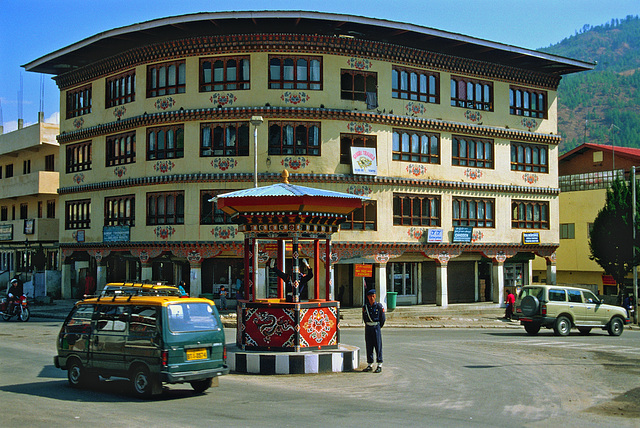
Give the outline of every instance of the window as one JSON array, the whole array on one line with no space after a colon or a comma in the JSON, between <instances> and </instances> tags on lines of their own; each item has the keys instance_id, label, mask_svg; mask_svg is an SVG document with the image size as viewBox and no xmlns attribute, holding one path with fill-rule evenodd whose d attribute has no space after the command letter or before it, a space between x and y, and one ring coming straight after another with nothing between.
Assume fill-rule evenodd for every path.
<instances>
[{"instance_id":1,"label":"window","mask_svg":"<svg viewBox=\"0 0 640 428\"><path fill-rule=\"evenodd\" d=\"M403 130L393 130L392 153L393 160L438 164L440 163L440 135L438 134L424 132Z\"/></svg>"},{"instance_id":2,"label":"window","mask_svg":"<svg viewBox=\"0 0 640 428\"><path fill-rule=\"evenodd\" d=\"M129 337L133 336L137 338L145 337L152 338L156 333L158 321L158 312L157 307L149 306L133 306L131 312L131 318L129 328Z\"/></svg>"},{"instance_id":3,"label":"window","mask_svg":"<svg viewBox=\"0 0 640 428\"><path fill-rule=\"evenodd\" d=\"M268 155L305 155L320 156L320 122L301 122L269 121L268 146Z\"/></svg>"},{"instance_id":4,"label":"window","mask_svg":"<svg viewBox=\"0 0 640 428\"><path fill-rule=\"evenodd\" d=\"M186 67L184 59L179 61L169 62L158 64L149 65L147 68L147 98L180 93L185 93L186 87Z\"/></svg>"},{"instance_id":5,"label":"window","mask_svg":"<svg viewBox=\"0 0 640 428\"><path fill-rule=\"evenodd\" d=\"M106 108L117 106L135 101L136 81L135 69L122 74L112 77L106 79Z\"/></svg>"},{"instance_id":6,"label":"window","mask_svg":"<svg viewBox=\"0 0 640 428\"><path fill-rule=\"evenodd\" d=\"M250 64L248 55L239 57L230 57L204 58L200 59L200 92L220 91L229 90L239 90L250 89Z\"/></svg>"},{"instance_id":7,"label":"window","mask_svg":"<svg viewBox=\"0 0 640 428\"><path fill-rule=\"evenodd\" d=\"M549 203L544 201L512 201L512 228L539 229L549 229Z\"/></svg>"},{"instance_id":8,"label":"window","mask_svg":"<svg viewBox=\"0 0 640 428\"><path fill-rule=\"evenodd\" d=\"M396 263L389 263L387 267L388 277L387 282L389 290L398 293L398 295L416 295L420 279L418 273L418 263L394 262Z\"/></svg>"},{"instance_id":9,"label":"window","mask_svg":"<svg viewBox=\"0 0 640 428\"><path fill-rule=\"evenodd\" d=\"M184 224L184 191L178 191L176 192L156 192L147 194L147 225L180 224Z\"/></svg>"},{"instance_id":10,"label":"window","mask_svg":"<svg viewBox=\"0 0 640 428\"><path fill-rule=\"evenodd\" d=\"M575 239L575 224L573 223L568 223L564 224L560 224L560 239Z\"/></svg>"},{"instance_id":11,"label":"window","mask_svg":"<svg viewBox=\"0 0 640 428\"><path fill-rule=\"evenodd\" d=\"M136 131L112 136L107 136L106 141L106 167L126 164L135 163L136 159Z\"/></svg>"},{"instance_id":12,"label":"window","mask_svg":"<svg viewBox=\"0 0 640 428\"><path fill-rule=\"evenodd\" d=\"M90 228L91 202L89 198L85 200L67 201L65 204L65 230L80 229Z\"/></svg>"},{"instance_id":13,"label":"window","mask_svg":"<svg viewBox=\"0 0 640 428\"><path fill-rule=\"evenodd\" d=\"M20 219L27 219L28 217L28 204L24 203L21 203L20 206Z\"/></svg>"},{"instance_id":14,"label":"window","mask_svg":"<svg viewBox=\"0 0 640 428\"><path fill-rule=\"evenodd\" d=\"M306 56L279 56L269 55L269 89L299 89L322 90L322 57Z\"/></svg>"},{"instance_id":15,"label":"window","mask_svg":"<svg viewBox=\"0 0 640 428\"><path fill-rule=\"evenodd\" d=\"M439 73L394 66L392 70L392 97L402 99L413 100L430 103L440 103L439 92L439 82L440 80Z\"/></svg>"},{"instance_id":16,"label":"window","mask_svg":"<svg viewBox=\"0 0 640 428\"><path fill-rule=\"evenodd\" d=\"M515 87L511 86L509 91L510 101L510 114L514 115L537 118L543 119L547 117L547 93L544 91L539 91L530 89Z\"/></svg>"},{"instance_id":17,"label":"window","mask_svg":"<svg viewBox=\"0 0 640 428\"><path fill-rule=\"evenodd\" d=\"M518 171L540 172L544 173L548 172L547 146L543 146L511 142L511 170Z\"/></svg>"},{"instance_id":18,"label":"window","mask_svg":"<svg viewBox=\"0 0 640 428\"><path fill-rule=\"evenodd\" d=\"M67 91L66 100L66 118L68 119L91 113L92 106L91 85L88 85L83 87Z\"/></svg>"},{"instance_id":19,"label":"window","mask_svg":"<svg viewBox=\"0 0 640 428\"><path fill-rule=\"evenodd\" d=\"M37 218L42 218L43 216L43 203L42 201L38 201L37 204Z\"/></svg>"},{"instance_id":20,"label":"window","mask_svg":"<svg viewBox=\"0 0 640 428\"><path fill-rule=\"evenodd\" d=\"M356 134L340 134L340 163L351 165L351 147L360 147L377 148L377 137L368 135Z\"/></svg>"},{"instance_id":21,"label":"window","mask_svg":"<svg viewBox=\"0 0 640 428\"><path fill-rule=\"evenodd\" d=\"M96 330L101 331L124 331L129 320L129 309L125 306L100 305L97 307L96 326Z\"/></svg>"},{"instance_id":22,"label":"window","mask_svg":"<svg viewBox=\"0 0 640 428\"><path fill-rule=\"evenodd\" d=\"M55 218L56 205L56 201L54 200L51 200L47 201L47 209L46 218Z\"/></svg>"},{"instance_id":23,"label":"window","mask_svg":"<svg viewBox=\"0 0 640 428\"><path fill-rule=\"evenodd\" d=\"M0 207L0 221L8 221L8 208L7 206L4 206Z\"/></svg>"},{"instance_id":24,"label":"window","mask_svg":"<svg viewBox=\"0 0 640 428\"><path fill-rule=\"evenodd\" d=\"M0 179L2 179L2 166L0 166Z\"/></svg>"},{"instance_id":25,"label":"window","mask_svg":"<svg viewBox=\"0 0 640 428\"><path fill-rule=\"evenodd\" d=\"M31 170L31 161L30 159L28 160L24 160L23 163L23 174L30 174Z\"/></svg>"},{"instance_id":26,"label":"window","mask_svg":"<svg viewBox=\"0 0 640 428\"><path fill-rule=\"evenodd\" d=\"M576 303L582 303L582 294L580 290L567 290L568 295L569 299L569 302Z\"/></svg>"},{"instance_id":27,"label":"window","mask_svg":"<svg viewBox=\"0 0 640 428\"><path fill-rule=\"evenodd\" d=\"M366 102L369 109L378 107L377 98L377 73L358 70L341 69L341 99Z\"/></svg>"},{"instance_id":28,"label":"window","mask_svg":"<svg viewBox=\"0 0 640 428\"><path fill-rule=\"evenodd\" d=\"M250 131L248 122L221 122L219 123L206 123L201 125L200 157L219 156L249 156L249 147Z\"/></svg>"},{"instance_id":29,"label":"window","mask_svg":"<svg viewBox=\"0 0 640 428\"><path fill-rule=\"evenodd\" d=\"M170 125L147 129L147 160L178 158L184 158L184 126L181 124L177 125Z\"/></svg>"},{"instance_id":30,"label":"window","mask_svg":"<svg viewBox=\"0 0 640 428\"><path fill-rule=\"evenodd\" d=\"M549 301L556 301L565 302L566 300L566 292L565 290L553 289L549 289L548 293L549 297Z\"/></svg>"},{"instance_id":31,"label":"window","mask_svg":"<svg viewBox=\"0 0 640 428\"><path fill-rule=\"evenodd\" d=\"M373 231L377 230L377 202L374 200L369 200L363 202L363 207L357 209L350 214L345 222L340 225L341 230L368 230Z\"/></svg>"},{"instance_id":32,"label":"window","mask_svg":"<svg viewBox=\"0 0 640 428\"><path fill-rule=\"evenodd\" d=\"M135 226L135 195L122 195L124 196L108 197L105 198L104 207L104 226Z\"/></svg>"},{"instance_id":33,"label":"window","mask_svg":"<svg viewBox=\"0 0 640 428\"><path fill-rule=\"evenodd\" d=\"M66 173L70 173L88 170L90 170L92 157L91 152L91 141L87 141L85 142L79 143L67 146L66 151Z\"/></svg>"},{"instance_id":34,"label":"window","mask_svg":"<svg viewBox=\"0 0 640 428\"><path fill-rule=\"evenodd\" d=\"M5 166L5 178L9 178L13 177L13 164L9 164Z\"/></svg>"},{"instance_id":35,"label":"window","mask_svg":"<svg viewBox=\"0 0 640 428\"><path fill-rule=\"evenodd\" d=\"M452 226L467 226L487 228L491 228L495 227L495 214L494 207L495 203L493 199L462 198L454 197L453 200Z\"/></svg>"},{"instance_id":36,"label":"window","mask_svg":"<svg viewBox=\"0 0 640 428\"><path fill-rule=\"evenodd\" d=\"M55 171L55 159L54 155L46 155L45 158L45 171Z\"/></svg>"},{"instance_id":37,"label":"window","mask_svg":"<svg viewBox=\"0 0 640 428\"><path fill-rule=\"evenodd\" d=\"M493 111L493 86L492 82L470 79L456 76L452 76L451 81L451 106L487 111Z\"/></svg>"},{"instance_id":38,"label":"window","mask_svg":"<svg viewBox=\"0 0 640 428\"><path fill-rule=\"evenodd\" d=\"M399 194L393 194L393 225L400 225L427 226L440 226L440 197L435 195L421 195Z\"/></svg>"},{"instance_id":39,"label":"window","mask_svg":"<svg viewBox=\"0 0 640 428\"><path fill-rule=\"evenodd\" d=\"M487 140L454 135L452 143L452 165L465 166L483 168L493 168L493 140Z\"/></svg>"},{"instance_id":40,"label":"window","mask_svg":"<svg viewBox=\"0 0 640 428\"><path fill-rule=\"evenodd\" d=\"M200 224L204 225L219 224L232 224L230 216L221 210L218 209L217 202L209 202L209 200L220 194L235 191L233 190L205 190L200 192Z\"/></svg>"}]
</instances>

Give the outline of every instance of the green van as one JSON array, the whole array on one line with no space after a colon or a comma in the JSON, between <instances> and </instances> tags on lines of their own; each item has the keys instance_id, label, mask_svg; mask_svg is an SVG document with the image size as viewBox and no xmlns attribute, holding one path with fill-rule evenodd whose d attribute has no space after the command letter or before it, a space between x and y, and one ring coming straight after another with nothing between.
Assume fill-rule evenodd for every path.
<instances>
[{"instance_id":1,"label":"green van","mask_svg":"<svg viewBox=\"0 0 640 428\"><path fill-rule=\"evenodd\" d=\"M143 397L162 393L162 383L176 384L188 382L197 393L202 393L211 386L217 386L219 376L230 373L226 361L226 348L223 327L215 304L207 299L172 296L119 295L90 298L77 302L67 317L58 336L57 354L54 358L55 367L67 370L70 386L81 387L97 381L99 375L105 378L112 376L130 378L135 395Z\"/></svg>"}]
</instances>

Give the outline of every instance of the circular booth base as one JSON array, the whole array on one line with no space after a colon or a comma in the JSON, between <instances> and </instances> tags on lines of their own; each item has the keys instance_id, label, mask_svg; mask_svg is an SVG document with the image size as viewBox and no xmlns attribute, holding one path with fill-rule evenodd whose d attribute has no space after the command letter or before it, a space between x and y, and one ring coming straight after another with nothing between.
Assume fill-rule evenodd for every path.
<instances>
[{"instance_id":1,"label":"circular booth base","mask_svg":"<svg viewBox=\"0 0 640 428\"><path fill-rule=\"evenodd\" d=\"M274 375L287 374L311 374L353 371L358 368L360 348L353 346L340 344L338 349L295 352L253 351L242 350L235 345L228 345L227 352L227 362L232 372L252 374Z\"/></svg>"}]
</instances>

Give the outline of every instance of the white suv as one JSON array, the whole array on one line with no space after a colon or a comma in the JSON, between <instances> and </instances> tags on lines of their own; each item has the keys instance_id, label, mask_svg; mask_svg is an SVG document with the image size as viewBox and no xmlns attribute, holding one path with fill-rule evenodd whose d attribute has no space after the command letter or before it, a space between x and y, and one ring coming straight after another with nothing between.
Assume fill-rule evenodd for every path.
<instances>
[{"instance_id":1,"label":"white suv","mask_svg":"<svg viewBox=\"0 0 640 428\"><path fill-rule=\"evenodd\" d=\"M528 334L533 335L537 334L541 327L553 328L556 335L567 336L572 327L576 327L582 334L588 334L593 327L607 329L610 335L617 336L621 335L627 320L627 314L625 308L605 304L589 290L579 288L551 285L530 285L522 288L516 300L515 315L521 322Z\"/></svg>"}]
</instances>

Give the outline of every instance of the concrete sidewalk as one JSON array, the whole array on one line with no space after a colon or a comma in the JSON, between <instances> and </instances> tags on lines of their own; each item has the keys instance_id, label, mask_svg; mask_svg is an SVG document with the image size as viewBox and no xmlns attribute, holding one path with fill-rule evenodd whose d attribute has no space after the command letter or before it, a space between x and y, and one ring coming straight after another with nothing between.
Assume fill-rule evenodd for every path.
<instances>
[{"instance_id":1,"label":"concrete sidewalk","mask_svg":"<svg viewBox=\"0 0 640 428\"><path fill-rule=\"evenodd\" d=\"M392 311L387 311L387 318L386 327L422 328L521 328L518 321L510 321L502 319L505 310L498 304L487 302L452 304L445 308L434 305L399 306ZM64 320L77 300L73 299L55 300L49 304L30 304L31 317ZM340 308L340 328L358 328L363 327L362 316L362 308ZM236 327L236 317L235 310L220 311L223 322L226 327Z\"/></svg>"}]
</instances>

